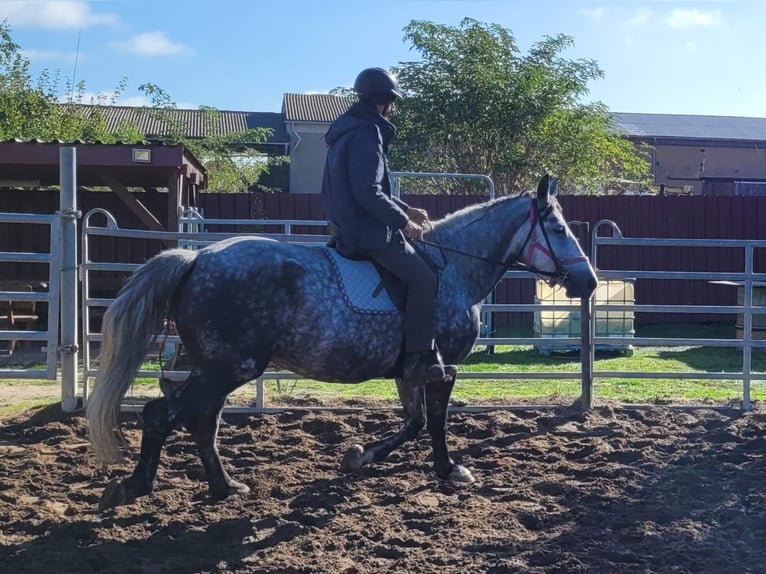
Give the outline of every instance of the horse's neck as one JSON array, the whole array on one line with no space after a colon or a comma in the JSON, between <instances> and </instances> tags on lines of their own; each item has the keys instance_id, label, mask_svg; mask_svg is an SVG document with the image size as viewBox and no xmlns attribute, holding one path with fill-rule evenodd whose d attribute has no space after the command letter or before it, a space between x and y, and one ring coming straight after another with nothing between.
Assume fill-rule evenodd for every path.
<instances>
[{"instance_id":1,"label":"horse's neck","mask_svg":"<svg viewBox=\"0 0 766 574\"><path fill-rule=\"evenodd\" d=\"M507 270L506 266L493 264L479 258L480 257L496 262L503 262L518 256L523 246L525 233L519 233L522 227L527 228L530 198L526 197L509 197L496 200L488 205L458 212L441 223L425 238L431 241L455 250L480 256L472 257L445 251L443 254L448 263L444 273L455 274L472 302L478 303L485 299Z\"/></svg>"}]
</instances>

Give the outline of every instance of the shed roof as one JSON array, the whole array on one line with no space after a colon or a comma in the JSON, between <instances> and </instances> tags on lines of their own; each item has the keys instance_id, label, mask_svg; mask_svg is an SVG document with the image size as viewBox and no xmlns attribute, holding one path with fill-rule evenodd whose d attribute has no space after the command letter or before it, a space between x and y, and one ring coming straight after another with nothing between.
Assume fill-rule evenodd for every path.
<instances>
[{"instance_id":1,"label":"shed roof","mask_svg":"<svg viewBox=\"0 0 766 574\"><path fill-rule=\"evenodd\" d=\"M289 141L285 130L282 113L272 112L257 112L216 110L211 114L205 110L195 109L173 109L163 110L159 115L154 109L145 107L113 106L95 106L81 105L82 110L97 110L103 117L109 130L114 133L125 123L135 124L143 135L151 139L171 135L172 130L166 118L177 125L189 138L201 138L244 131L249 129L266 128L273 131L265 143L284 147Z\"/></svg>"},{"instance_id":2,"label":"shed roof","mask_svg":"<svg viewBox=\"0 0 766 574\"><path fill-rule=\"evenodd\" d=\"M304 94L284 93L282 112L285 122L322 123L331 123L339 116L346 111L354 100L350 97L325 94Z\"/></svg>"},{"instance_id":3,"label":"shed roof","mask_svg":"<svg viewBox=\"0 0 766 574\"><path fill-rule=\"evenodd\" d=\"M722 116L632 113L612 113L615 125L625 131L628 136L636 138L657 138L680 139L746 141L766 141L766 118Z\"/></svg>"},{"instance_id":4,"label":"shed roof","mask_svg":"<svg viewBox=\"0 0 766 574\"><path fill-rule=\"evenodd\" d=\"M59 184L59 148L75 146L77 155L77 185L88 186L105 186L103 174L107 173L119 180L124 185L130 187L167 187L169 177L180 173L202 187L206 185L207 176L205 168L193 154L181 144L165 145L157 143L138 144L71 143L9 140L0 142L0 180L36 180L43 186ZM132 149L150 150L150 161L134 161Z\"/></svg>"}]
</instances>

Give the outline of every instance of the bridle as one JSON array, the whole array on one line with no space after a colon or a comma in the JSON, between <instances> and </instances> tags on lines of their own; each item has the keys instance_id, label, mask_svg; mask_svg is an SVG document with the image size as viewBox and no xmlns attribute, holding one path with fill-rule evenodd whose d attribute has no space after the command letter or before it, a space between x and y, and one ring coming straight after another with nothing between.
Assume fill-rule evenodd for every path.
<instances>
[{"instance_id":1,"label":"bridle","mask_svg":"<svg viewBox=\"0 0 766 574\"><path fill-rule=\"evenodd\" d=\"M489 258L476 254L456 249L423 239L419 240L420 243L434 247L441 250L477 259L496 266L512 269L527 271L539 276L548 278L552 282L563 283L567 278L569 273L565 265L588 261L584 256L579 256L562 260L554 252L550 239L543 223L546 218L552 213L553 208L549 203L541 208L536 207L537 203L536 198L530 198L529 220L530 224L529 230L521 249L513 260L502 261ZM551 272L538 269L533 264L534 253L538 250L554 262L555 271ZM537 228L542 232L544 243L538 240Z\"/></svg>"}]
</instances>

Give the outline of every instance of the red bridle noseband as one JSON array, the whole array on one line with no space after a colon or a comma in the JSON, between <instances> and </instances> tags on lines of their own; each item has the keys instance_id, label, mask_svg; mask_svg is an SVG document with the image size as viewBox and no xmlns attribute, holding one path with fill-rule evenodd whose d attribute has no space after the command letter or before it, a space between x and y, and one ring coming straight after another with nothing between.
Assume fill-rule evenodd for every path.
<instances>
[{"instance_id":1,"label":"red bridle noseband","mask_svg":"<svg viewBox=\"0 0 766 574\"><path fill-rule=\"evenodd\" d=\"M521 263L513 263L511 267L528 270L536 274L562 280L566 278L567 272L564 266L587 261L584 256L577 256L572 258L562 259L558 258L552 248L548 234L543 224L543 220L551 213L553 209L550 205L539 211L535 209L536 202L533 198L530 203L529 217L530 229L526 239L525 244L520 253ZM534 255L537 250L553 261L556 271L552 273L539 270L533 266ZM544 243L539 240L537 229L541 232L544 239Z\"/></svg>"}]
</instances>

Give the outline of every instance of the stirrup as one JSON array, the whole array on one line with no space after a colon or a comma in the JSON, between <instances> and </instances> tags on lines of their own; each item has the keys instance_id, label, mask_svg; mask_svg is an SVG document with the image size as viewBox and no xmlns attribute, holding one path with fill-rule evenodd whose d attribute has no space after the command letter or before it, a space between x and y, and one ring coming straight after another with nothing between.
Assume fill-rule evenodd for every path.
<instances>
[{"instance_id":1,"label":"stirrup","mask_svg":"<svg viewBox=\"0 0 766 574\"><path fill-rule=\"evenodd\" d=\"M428 384L441 383L446 380L446 374L444 368L438 355L430 352L421 353L414 365L410 367L405 364L402 379L402 385L409 387L415 387ZM436 362L432 362L435 357Z\"/></svg>"}]
</instances>

